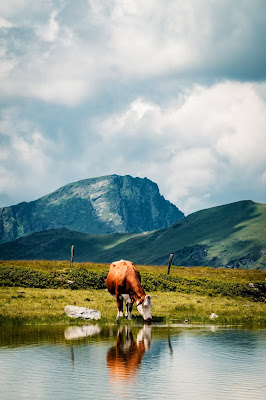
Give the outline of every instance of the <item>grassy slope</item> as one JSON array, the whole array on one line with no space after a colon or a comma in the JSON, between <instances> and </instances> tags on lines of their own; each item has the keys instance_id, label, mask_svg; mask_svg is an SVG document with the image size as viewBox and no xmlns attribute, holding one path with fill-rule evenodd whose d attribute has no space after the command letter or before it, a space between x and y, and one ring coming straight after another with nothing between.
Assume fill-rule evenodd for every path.
<instances>
[{"instance_id":1,"label":"grassy slope","mask_svg":"<svg viewBox=\"0 0 266 400\"><path fill-rule=\"evenodd\" d=\"M61 229L49 230L36 233L21 238L14 241L3 244L0 245L0 258L4 260L7 259L31 259L64 260L70 258L70 249L73 243L75 246L75 260L82 262L87 260L96 261L100 254L104 253L105 249L111 249L136 235L128 233L121 234L117 233L111 234L95 235L72 231L65 228Z\"/></svg>"},{"instance_id":2,"label":"grassy slope","mask_svg":"<svg viewBox=\"0 0 266 400\"><path fill-rule=\"evenodd\" d=\"M248 268L265 268L266 264L266 205L255 203L251 201L243 201L200 211L192 214L166 229L137 235L131 234L91 235L70 231L63 229L37 233L10 243L0 245L0 258L5 259L11 258L20 259L68 259L71 245L75 243L75 260L80 261L109 262L122 258L131 260L136 263L154 265L167 264L170 253L174 253L174 263L178 265L190 265L229 266Z\"/></svg>"},{"instance_id":3,"label":"grassy slope","mask_svg":"<svg viewBox=\"0 0 266 400\"><path fill-rule=\"evenodd\" d=\"M158 290L149 292L153 297L153 314L155 322L169 322L182 323L187 318L190 323L243 324L251 324L266 325L266 305L261 301L257 301L252 297L235 295L231 292L220 294L213 290L205 290L196 291L194 286L206 281L209 287L217 287L230 289L232 283L248 288L250 282L258 282L262 284L265 280L264 272L256 270L235 270L215 269L200 267L194 268L172 267L169 281L174 283L177 278L189 283L185 288L181 285L177 291L164 291ZM87 307L100 310L103 316L102 323L114 323L116 315L116 302L105 289L95 290L91 288L79 290L73 290L69 288L41 289L30 287L0 287L0 323L39 323L64 322L78 324L77 320L70 320L64 313L64 307L68 304ZM0 263L0 271L5 267L30 271L32 275L39 271L49 273L56 271L62 274L69 270L69 263L63 262L33 261L9 261ZM166 274L166 267L160 267L138 266L144 281L156 281ZM74 264L73 271L86 270L92 273L103 273L106 277L109 266L105 264L96 265L88 263L84 264ZM134 306L133 319L133 324L143 322ZM214 312L220 316L215 320L210 320L209 315Z\"/></svg>"},{"instance_id":4,"label":"grassy slope","mask_svg":"<svg viewBox=\"0 0 266 400\"><path fill-rule=\"evenodd\" d=\"M242 201L193 213L184 219L178 222L167 229L145 234L139 235L113 248L112 256L114 260L123 254L138 263L153 264L166 264L170 253L175 253L174 261L177 265L210 265L214 266L218 265L226 265L236 259L242 259L243 266L245 266L244 259L253 258L257 258L255 267L259 267L263 268L266 264L266 255L261 253L262 248L266 249L266 204L258 204L251 201ZM207 255L206 259L193 260L189 254L179 254L181 249L195 246L196 245L204 245L208 246ZM218 255L218 259L214 260Z\"/></svg>"}]
</instances>

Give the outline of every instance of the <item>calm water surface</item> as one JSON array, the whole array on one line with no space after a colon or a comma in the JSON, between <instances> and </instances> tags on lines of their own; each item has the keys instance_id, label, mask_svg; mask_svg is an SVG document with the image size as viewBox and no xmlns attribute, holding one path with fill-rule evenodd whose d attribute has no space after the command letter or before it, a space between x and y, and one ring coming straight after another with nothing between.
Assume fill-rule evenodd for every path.
<instances>
[{"instance_id":1,"label":"calm water surface","mask_svg":"<svg viewBox=\"0 0 266 400\"><path fill-rule=\"evenodd\" d=\"M266 330L233 329L215 326L201 327L161 326L147 325L133 328L116 326L104 328L94 325L89 326L69 327L56 326L38 327L0 328L0 391L2 400L23 399L237 399L266 399Z\"/></svg>"}]
</instances>

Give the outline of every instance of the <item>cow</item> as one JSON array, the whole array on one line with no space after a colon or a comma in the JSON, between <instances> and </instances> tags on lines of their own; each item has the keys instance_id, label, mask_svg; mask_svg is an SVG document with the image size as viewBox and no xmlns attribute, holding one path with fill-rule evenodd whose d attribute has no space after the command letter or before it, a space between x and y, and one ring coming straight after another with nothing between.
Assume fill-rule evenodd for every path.
<instances>
[{"instance_id":1,"label":"cow","mask_svg":"<svg viewBox=\"0 0 266 400\"><path fill-rule=\"evenodd\" d=\"M149 322L152 320L151 311L152 302L151 301L151 296L145 294L145 292L141 284L141 277L139 272L133 263L129 261L122 260L111 263L109 271L106 281L106 286L109 292L116 297L118 309L117 317L115 318L123 317L123 302L125 299L126 309L125 318L126 316L130 321L132 318L131 312L134 301L135 301L139 312L145 321Z\"/></svg>"}]
</instances>

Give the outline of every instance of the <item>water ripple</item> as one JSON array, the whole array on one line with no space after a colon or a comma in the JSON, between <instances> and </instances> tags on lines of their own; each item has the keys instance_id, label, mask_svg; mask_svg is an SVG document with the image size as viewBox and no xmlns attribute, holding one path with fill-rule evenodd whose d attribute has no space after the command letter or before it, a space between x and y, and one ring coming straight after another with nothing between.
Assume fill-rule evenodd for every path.
<instances>
[{"instance_id":1,"label":"water ripple","mask_svg":"<svg viewBox=\"0 0 266 400\"><path fill-rule=\"evenodd\" d=\"M92 328L68 330L67 334L56 335L56 340L48 335L46 339L32 341L28 338L14 344L0 346L0 373L1 399L6 400L35 398L36 399L107 399L182 399L186 398L199 400L218 399L264 399L266 390L265 377L266 333L264 329L259 331L225 329L215 332L207 331L202 328L191 331L179 329L173 330L169 334L169 328L143 327L136 328L123 327L111 329L107 332ZM79 331L80 337L76 337Z\"/></svg>"}]
</instances>

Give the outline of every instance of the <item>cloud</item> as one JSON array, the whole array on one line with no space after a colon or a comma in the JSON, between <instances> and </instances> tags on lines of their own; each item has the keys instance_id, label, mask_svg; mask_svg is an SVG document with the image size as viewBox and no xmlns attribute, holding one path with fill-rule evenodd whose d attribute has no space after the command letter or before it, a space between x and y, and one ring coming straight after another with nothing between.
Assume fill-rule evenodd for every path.
<instances>
[{"instance_id":1,"label":"cloud","mask_svg":"<svg viewBox=\"0 0 266 400\"><path fill-rule=\"evenodd\" d=\"M56 19L58 12L59 11L55 10L50 14L49 22L47 24L43 25L37 25L36 30L37 34L39 35L42 40L49 42L54 42L58 36L59 30L59 24Z\"/></svg>"},{"instance_id":2,"label":"cloud","mask_svg":"<svg viewBox=\"0 0 266 400\"><path fill-rule=\"evenodd\" d=\"M3 109L1 113L0 126L0 182L1 194L0 198L1 202L6 201L9 203L11 199L16 199L16 202L34 200L34 198L46 193L46 180L49 180L49 185L58 184L58 175L54 176L54 169L57 164L56 157L56 146L52 141L47 139L43 133L31 122L24 119L17 109L7 110Z\"/></svg>"},{"instance_id":3,"label":"cloud","mask_svg":"<svg viewBox=\"0 0 266 400\"><path fill-rule=\"evenodd\" d=\"M186 213L206 206L219 204L219 197L223 191L227 202L238 200L232 194L237 187L237 192L250 198L250 188L262 199L265 188L260 185L265 176L265 154L266 138L265 134L266 118L266 101L259 96L254 84L228 81L208 87L196 85L193 89L180 95L180 98L164 107L139 99L130 104L126 110L97 123L95 129L100 133L103 140L101 148L107 147L117 169L125 173L129 171L141 176L147 176L157 182L165 195Z\"/></svg>"},{"instance_id":4,"label":"cloud","mask_svg":"<svg viewBox=\"0 0 266 400\"><path fill-rule=\"evenodd\" d=\"M64 45L56 36L58 31L50 27L46 28L38 28L38 35L45 38L45 43L40 51L40 44L33 46L23 44L25 52L19 58L15 54L11 54L8 59L4 60L2 70L4 75L1 83L2 91L2 98L7 95L8 98L19 97L37 98L47 102L66 104L71 106L79 103L85 99L92 91L94 86L94 82L93 78L95 66L89 54L85 51L81 52L80 46L73 40L67 41L68 36L64 35ZM22 45L23 37L15 37L14 40L16 48ZM51 49L50 42L55 42ZM29 35L25 31L24 35Z\"/></svg>"},{"instance_id":5,"label":"cloud","mask_svg":"<svg viewBox=\"0 0 266 400\"><path fill-rule=\"evenodd\" d=\"M266 37L266 4L264 0L211 2L207 0L173 1L145 0L94 0L69 2L58 0L10 0L0 4L0 101L4 106L1 116L0 183L2 204L33 199L71 181L113 173L148 177L158 183L163 194L187 213L201 208L246 198L265 202L265 154L266 54L264 49Z\"/></svg>"},{"instance_id":6,"label":"cloud","mask_svg":"<svg viewBox=\"0 0 266 400\"><path fill-rule=\"evenodd\" d=\"M3 28L9 28L13 27L13 24L9 21L5 19L0 17L0 29Z\"/></svg>"},{"instance_id":7,"label":"cloud","mask_svg":"<svg viewBox=\"0 0 266 400\"><path fill-rule=\"evenodd\" d=\"M21 19L16 15L12 17L15 22L10 29L0 30L2 38L2 58L0 66L1 76L0 74L1 98L11 100L18 97L34 98L49 102L63 104L70 106L77 105L92 94L97 76L101 69L95 62L94 58L97 52L95 44L91 49L86 48L81 39L74 34L71 29L60 20L60 9L51 8L43 10L42 18L38 18L40 10L34 9L36 14L31 14L37 18L32 21L25 20L23 12Z\"/></svg>"},{"instance_id":8,"label":"cloud","mask_svg":"<svg viewBox=\"0 0 266 400\"><path fill-rule=\"evenodd\" d=\"M196 77L213 82L216 78L257 80L266 79L266 57L264 49L266 25L266 5L264 1L256 0L251 3L242 0L236 5L233 1L211 2L206 0L185 2L180 0L162 2L155 0L142 1L138 0L116 0L100 2L93 0L75 2L75 7L67 2L51 1L47 2L26 2L12 1L10 8L2 6L3 24L9 29L2 29L3 44L6 51L3 59L5 75L1 83L2 95L10 97L21 96L38 98L44 101L76 106L88 99L92 99L96 93L103 93L109 85L116 88L125 83L131 87L143 84L143 80L151 81L151 86L160 85L166 79L180 85L188 81L192 83Z\"/></svg>"},{"instance_id":9,"label":"cloud","mask_svg":"<svg viewBox=\"0 0 266 400\"><path fill-rule=\"evenodd\" d=\"M47 0L40 0L37 2L34 0L10 0L7 2L0 2L0 13L4 18L11 19L18 22L21 21L30 23L38 18L43 18L43 15L46 15L53 8L53 4L57 4L61 1Z\"/></svg>"},{"instance_id":10,"label":"cloud","mask_svg":"<svg viewBox=\"0 0 266 400\"><path fill-rule=\"evenodd\" d=\"M86 120L82 115L76 140L69 135L66 125L62 134L57 134L49 139L43 127L26 119L18 109L8 110L2 113L1 124L2 142L0 154L2 201L8 196L21 200L30 200L51 191L68 182L90 177L116 173L150 178L158 184L163 195L178 206L187 214L199 209L243 199L251 199L255 201L265 201L266 99L262 96L263 90L258 90L258 84L228 81L210 86L195 85L191 89L181 92L178 97L163 105L141 98L137 98L122 110Z\"/></svg>"}]
</instances>

